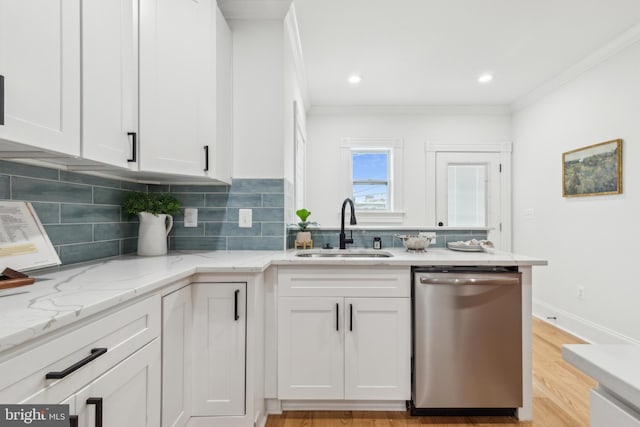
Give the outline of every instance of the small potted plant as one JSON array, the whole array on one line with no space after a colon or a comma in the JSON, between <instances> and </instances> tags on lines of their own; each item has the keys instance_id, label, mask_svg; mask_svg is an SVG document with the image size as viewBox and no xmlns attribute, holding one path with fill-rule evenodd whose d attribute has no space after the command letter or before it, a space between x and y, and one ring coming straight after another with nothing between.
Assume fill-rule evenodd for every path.
<instances>
[{"instance_id":1,"label":"small potted plant","mask_svg":"<svg viewBox=\"0 0 640 427\"><path fill-rule=\"evenodd\" d=\"M174 196L164 193L154 193L132 192L125 199L122 205L124 211L130 214L138 215L140 221L138 237L138 246L137 253L141 256L150 256L163 255L167 253L167 237L173 225L173 214L179 213L181 205L179 201Z\"/></svg>"},{"instance_id":2,"label":"small potted plant","mask_svg":"<svg viewBox=\"0 0 640 427\"><path fill-rule=\"evenodd\" d=\"M303 208L296 211L296 215L300 218L300 222L298 222L299 231L296 236L296 242L302 244L312 242L311 236L311 232L307 231L307 227L312 224L316 224L307 220L311 214L311 212L304 208Z\"/></svg>"}]
</instances>

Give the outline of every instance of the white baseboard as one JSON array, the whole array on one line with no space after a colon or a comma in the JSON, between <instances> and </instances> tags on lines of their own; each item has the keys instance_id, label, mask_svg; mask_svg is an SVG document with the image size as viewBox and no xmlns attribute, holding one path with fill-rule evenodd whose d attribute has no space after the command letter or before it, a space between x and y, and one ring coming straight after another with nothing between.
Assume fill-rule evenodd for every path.
<instances>
[{"instance_id":1,"label":"white baseboard","mask_svg":"<svg viewBox=\"0 0 640 427\"><path fill-rule=\"evenodd\" d=\"M281 406L282 410L301 410L322 411L326 410L345 411L406 411L406 401L350 401L338 400L316 401L294 400L281 401Z\"/></svg>"},{"instance_id":2,"label":"white baseboard","mask_svg":"<svg viewBox=\"0 0 640 427\"><path fill-rule=\"evenodd\" d=\"M581 339L590 343L609 344L640 344L640 341L631 338L598 324L539 300L533 299L533 315Z\"/></svg>"},{"instance_id":3,"label":"white baseboard","mask_svg":"<svg viewBox=\"0 0 640 427\"><path fill-rule=\"evenodd\" d=\"M267 414L271 414L278 415L282 414L282 410L281 401L277 399L266 399L266 408Z\"/></svg>"}]
</instances>

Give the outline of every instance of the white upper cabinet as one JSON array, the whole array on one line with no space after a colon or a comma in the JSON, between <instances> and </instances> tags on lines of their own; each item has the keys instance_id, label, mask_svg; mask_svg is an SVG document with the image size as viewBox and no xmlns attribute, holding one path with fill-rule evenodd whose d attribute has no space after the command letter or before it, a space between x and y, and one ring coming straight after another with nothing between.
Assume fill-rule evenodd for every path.
<instances>
[{"instance_id":1,"label":"white upper cabinet","mask_svg":"<svg viewBox=\"0 0 640 427\"><path fill-rule=\"evenodd\" d=\"M137 168L136 143L138 119L138 0L82 0L82 123L82 154L84 158L109 164L115 166Z\"/></svg>"},{"instance_id":2,"label":"white upper cabinet","mask_svg":"<svg viewBox=\"0 0 640 427\"><path fill-rule=\"evenodd\" d=\"M215 4L212 0L150 0L140 4L140 169L146 171L205 176L206 163L205 146L210 145L215 137L215 75L212 76L214 48L210 31L215 30L215 22L212 18Z\"/></svg>"},{"instance_id":3,"label":"white upper cabinet","mask_svg":"<svg viewBox=\"0 0 640 427\"><path fill-rule=\"evenodd\" d=\"M232 168L233 126L232 104L233 100L233 47L232 32L218 7L214 11L216 20L215 31L216 36L214 45L216 49L215 64L216 87L215 91L216 101L216 126L215 151L209 153L209 161L210 165L209 176L231 184Z\"/></svg>"},{"instance_id":4,"label":"white upper cabinet","mask_svg":"<svg viewBox=\"0 0 640 427\"><path fill-rule=\"evenodd\" d=\"M4 126L0 125L0 140L25 144L46 150L74 156L80 155L80 3L76 0L0 0L0 75L4 75L5 93L5 115Z\"/></svg>"}]
</instances>

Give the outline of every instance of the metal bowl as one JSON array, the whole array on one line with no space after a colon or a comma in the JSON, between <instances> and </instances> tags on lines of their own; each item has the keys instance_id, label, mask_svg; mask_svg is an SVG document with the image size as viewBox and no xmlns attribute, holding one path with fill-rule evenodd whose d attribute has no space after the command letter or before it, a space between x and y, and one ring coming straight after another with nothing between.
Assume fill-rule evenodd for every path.
<instances>
[{"instance_id":1,"label":"metal bowl","mask_svg":"<svg viewBox=\"0 0 640 427\"><path fill-rule=\"evenodd\" d=\"M396 235L394 236L402 240L405 248L409 251L424 252L429 245L430 241L430 237L422 235Z\"/></svg>"}]
</instances>

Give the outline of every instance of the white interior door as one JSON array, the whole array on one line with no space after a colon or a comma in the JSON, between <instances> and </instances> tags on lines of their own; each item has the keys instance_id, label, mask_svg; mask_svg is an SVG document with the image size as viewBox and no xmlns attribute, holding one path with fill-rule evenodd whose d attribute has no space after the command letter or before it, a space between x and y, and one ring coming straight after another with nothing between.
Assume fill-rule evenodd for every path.
<instances>
[{"instance_id":1,"label":"white interior door","mask_svg":"<svg viewBox=\"0 0 640 427\"><path fill-rule=\"evenodd\" d=\"M501 154L496 152L437 152L436 157L436 225L450 227L489 228L488 239L492 241L497 248L508 250L502 236L504 218L502 212L503 200Z\"/></svg>"}]
</instances>

